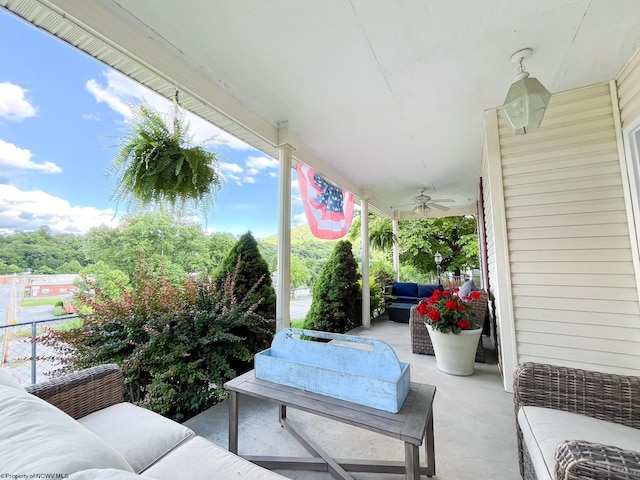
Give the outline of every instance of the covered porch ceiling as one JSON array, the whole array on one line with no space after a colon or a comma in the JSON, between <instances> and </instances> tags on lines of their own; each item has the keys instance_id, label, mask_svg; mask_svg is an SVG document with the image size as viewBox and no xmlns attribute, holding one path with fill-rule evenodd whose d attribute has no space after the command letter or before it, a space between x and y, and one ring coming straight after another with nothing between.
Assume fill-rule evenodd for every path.
<instances>
[{"instance_id":1,"label":"covered porch ceiling","mask_svg":"<svg viewBox=\"0 0 640 480\"><path fill-rule=\"evenodd\" d=\"M528 71L554 93L612 80L640 45L640 2L636 0L483 0L267 0L190 0L186 2L163 0L0 0L2 6L171 99L177 88L186 107L244 141L277 158L277 146L287 142L295 148L294 158L307 163L360 198L368 198L373 212L395 218L412 218L413 198L422 190L434 199L454 199L447 214L476 213L485 110L500 106L517 72L509 57L516 51L527 46L535 52L525 63ZM433 209L429 216L440 216L444 212Z\"/></svg>"}]
</instances>

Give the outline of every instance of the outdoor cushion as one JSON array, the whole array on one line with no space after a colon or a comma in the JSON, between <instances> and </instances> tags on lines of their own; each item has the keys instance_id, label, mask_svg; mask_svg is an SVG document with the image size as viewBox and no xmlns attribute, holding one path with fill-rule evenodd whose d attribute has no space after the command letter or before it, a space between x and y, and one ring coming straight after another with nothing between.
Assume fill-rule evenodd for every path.
<instances>
[{"instance_id":1,"label":"outdoor cushion","mask_svg":"<svg viewBox=\"0 0 640 480\"><path fill-rule=\"evenodd\" d=\"M143 473L157 480L173 480L184 477L187 472L189 480L236 480L240 479L263 480L283 480L285 477L251 463L201 437L197 436L189 440Z\"/></svg>"},{"instance_id":2,"label":"outdoor cushion","mask_svg":"<svg viewBox=\"0 0 640 480\"><path fill-rule=\"evenodd\" d=\"M131 468L123 457L95 434L85 428L68 415L47 402L20 389L0 385L0 449L2 453L1 468L2 472L28 477L37 474L71 474L75 472L92 468L112 468L132 472Z\"/></svg>"},{"instance_id":3,"label":"outdoor cushion","mask_svg":"<svg viewBox=\"0 0 640 480\"><path fill-rule=\"evenodd\" d=\"M434 291L439 290L443 290L443 287L441 285L433 284L422 284L418 286L418 291L417 296L419 299L428 298L432 295Z\"/></svg>"},{"instance_id":4,"label":"outdoor cushion","mask_svg":"<svg viewBox=\"0 0 640 480\"><path fill-rule=\"evenodd\" d=\"M19 382L16 378L11 375L4 369L0 368L0 385L2 385L18 389L24 391L24 388Z\"/></svg>"},{"instance_id":5,"label":"outdoor cushion","mask_svg":"<svg viewBox=\"0 0 640 480\"><path fill-rule=\"evenodd\" d=\"M142 472L188 438L195 434L192 430L149 410L127 403L120 403L95 412L77 420L84 426L96 434L110 445L126 459L136 473Z\"/></svg>"},{"instance_id":6,"label":"outdoor cushion","mask_svg":"<svg viewBox=\"0 0 640 480\"><path fill-rule=\"evenodd\" d=\"M413 296L395 296L393 300L394 303L398 303L417 304L419 299L417 297Z\"/></svg>"},{"instance_id":7,"label":"outdoor cushion","mask_svg":"<svg viewBox=\"0 0 640 480\"><path fill-rule=\"evenodd\" d=\"M531 458L538 479L553 479L555 451L558 445L568 440L580 440L593 443L609 445L634 451L640 451L640 430L630 427L578 414L548 408L529 406L524 406L519 410L517 418L523 435L523 439Z\"/></svg>"},{"instance_id":8,"label":"outdoor cushion","mask_svg":"<svg viewBox=\"0 0 640 480\"><path fill-rule=\"evenodd\" d=\"M397 297L417 297L418 290L418 286L416 283L408 282L394 282L393 287L392 294Z\"/></svg>"},{"instance_id":9,"label":"outdoor cushion","mask_svg":"<svg viewBox=\"0 0 640 480\"><path fill-rule=\"evenodd\" d=\"M478 290L473 280L468 280L461 286L458 292L458 296L462 298L462 297L466 297L468 295L473 291L477 291Z\"/></svg>"}]
</instances>

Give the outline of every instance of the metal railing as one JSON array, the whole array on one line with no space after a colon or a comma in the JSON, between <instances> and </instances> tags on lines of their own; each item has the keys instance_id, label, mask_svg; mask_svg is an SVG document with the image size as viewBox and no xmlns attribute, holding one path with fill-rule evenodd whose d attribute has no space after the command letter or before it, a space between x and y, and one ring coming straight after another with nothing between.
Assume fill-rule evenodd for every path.
<instances>
[{"instance_id":1,"label":"metal railing","mask_svg":"<svg viewBox=\"0 0 640 480\"><path fill-rule=\"evenodd\" d=\"M76 315L59 318L54 318L23 323L0 326L0 345L2 349L0 359L0 368L4 368L7 372L19 380L23 385L36 383L48 378L48 374L56 369L61 365L55 359L54 351L52 347L45 345L41 342L42 335L47 328L53 328L61 326L80 317Z\"/></svg>"}]
</instances>

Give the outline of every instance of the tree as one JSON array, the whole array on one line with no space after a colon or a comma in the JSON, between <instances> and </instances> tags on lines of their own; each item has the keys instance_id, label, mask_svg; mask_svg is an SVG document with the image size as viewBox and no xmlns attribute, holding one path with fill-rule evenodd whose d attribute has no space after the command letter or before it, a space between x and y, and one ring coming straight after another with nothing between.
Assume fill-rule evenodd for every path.
<instances>
[{"instance_id":1,"label":"tree","mask_svg":"<svg viewBox=\"0 0 640 480\"><path fill-rule=\"evenodd\" d=\"M268 319L274 319L276 311L276 294L272 285L271 274L267 264L261 255L256 241L250 231L241 236L223 261L221 270L218 276L218 284L222 283L227 275L231 275L237 270L234 291L237 297L244 298L247 294L249 303L259 303L256 312ZM258 288L254 286L259 282Z\"/></svg>"},{"instance_id":2,"label":"tree","mask_svg":"<svg viewBox=\"0 0 640 480\"><path fill-rule=\"evenodd\" d=\"M88 266L80 271L81 279L75 281L75 285L81 294L86 294L94 290L94 286L98 287L103 295L112 298L119 298L122 291L128 291L131 289L130 284L130 280L126 274L120 270L112 268L103 261L99 261L96 263Z\"/></svg>"},{"instance_id":3,"label":"tree","mask_svg":"<svg viewBox=\"0 0 640 480\"><path fill-rule=\"evenodd\" d=\"M478 250L479 251L476 229L476 218L472 216L458 216L454 217L430 218L415 220L404 221L400 223L400 255L401 263L411 265L423 273L434 272L436 268L434 257L436 252L440 252L443 256L442 271L454 271L455 275L460 275L461 270L467 268L477 268L479 264Z\"/></svg>"},{"instance_id":4,"label":"tree","mask_svg":"<svg viewBox=\"0 0 640 480\"><path fill-rule=\"evenodd\" d=\"M208 242L209 259L214 267L221 265L224 259L228 254L237 240L231 233L215 233L209 237Z\"/></svg>"},{"instance_id":5,"label":"tree","mask_svg":"<svg viewBox=\"0 0 640 480\"><path fill-rule=\"evenodd\" d=\"M291 286L293 288L308 286L311 278L311 272L305 263L302 259L296 255L292 254L290 258L290 264Z\"/></svg>"},{"instance_id":6,"label":"tree","mask_svg":"<svg viewBox=\"0 0 640 480\"><path fill-rule=\"evenodd\" d=\"M86 237L85 249L87 257L95 263L101 260L110 266L126 273L129 278L133 278L139 252L143 255L146 263L156 270L162 265L175 283L181 283L183 274L199 271L209 271L211 267L207 239L199 226L189 221L174 217L166 212L125 217L117 228L103 226L91 230Z\"/></svg>"},{"instance_id":7,"label":"tree","mask_svg":"<svg viewBox=\"0 0 640 480\"><path fill-rule=\"evenodd\" d=\"M357 264L353 255L351 242L347 240L340 240L336 245L331 256L325 265L317 281L314 286L312 303L304 323L304 328L337 333L344 333L361 324L361 299Z\"/></svg>"}]
</instances>

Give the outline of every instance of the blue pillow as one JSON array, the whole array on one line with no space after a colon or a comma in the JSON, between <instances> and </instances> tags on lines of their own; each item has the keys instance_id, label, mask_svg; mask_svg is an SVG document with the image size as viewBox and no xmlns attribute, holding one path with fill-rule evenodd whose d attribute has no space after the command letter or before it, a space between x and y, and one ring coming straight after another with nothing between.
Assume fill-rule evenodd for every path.
<instances>
[{"instance_id":1,"label":"blue pillow","mask_svg":"<svg viewBox=\"0 0 640 480\"><path fill-rule=\"evenodd\" d=\"M435 290L443 290L443 287L441 285L431 284L426 284L422 285L418 285L418 290L417 297L420 298L428 298L432 295Z\"/></svg>"},{"instance_id":2,"label":"blue pillow","mask_svg":"<svg viewBox=\"0 0 640 480\"><path fill-rule=\"evenodd\" d=\"M478 290L473 280L469 280L463 284L460 288L458 294L458 296L462 298L468 296L472 291L476 291Z\"/></svg>"},{"instance_id":3,"label":"blue pillow","mask_svg":"<svg viewBox=\"0 0 640 480\"><path fill-rule=\"evenodd\" d=\"M395 282L393 285L393 295L396 296L413 297L417 297L418 290L418 286L416 283L406 282Z\"/></svg>"}]
</instances>

